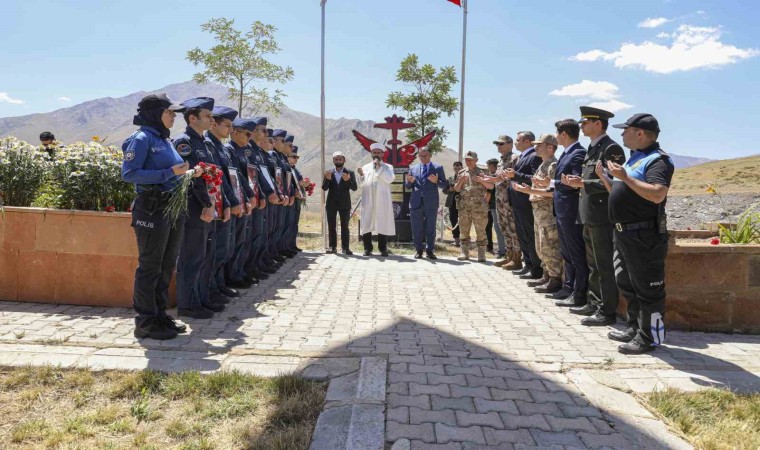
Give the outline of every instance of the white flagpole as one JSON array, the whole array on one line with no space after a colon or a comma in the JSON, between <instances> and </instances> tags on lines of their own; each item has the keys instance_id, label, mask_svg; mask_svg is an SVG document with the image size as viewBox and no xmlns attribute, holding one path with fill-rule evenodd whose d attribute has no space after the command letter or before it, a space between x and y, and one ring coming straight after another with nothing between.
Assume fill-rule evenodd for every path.
<instances>
[{"instance_id":1,"label":"white flagpole","mask_svg":"<svg viewBox=\"0 0 760 450\"><path fill-rule=\"evenodd\" d=\"M321 165L320 179L323 179L323 175L325 171L325 148L326 144L325 139L325 10L326 0L321 0L321 159L320 157ZM320 189L321 193L321 231L323 239L324 248L328 247L325 222L326 218L325 211L325 191Z\"/></svg>"},{"instance_id":2,"label":"white flagpole","mask_svg":"<svg viewBox=\"0 0 760 450\"><path fill-rule=\"evenodd\" d=\"M467 0L463 0L463 33L462 56L461 81L460 108L459 149L459 161L462 161L463 155L464 129L465 92L466 57L466 47L467 25L467 16L468 12L467 7Z\"/></svg>"}]
</instances>

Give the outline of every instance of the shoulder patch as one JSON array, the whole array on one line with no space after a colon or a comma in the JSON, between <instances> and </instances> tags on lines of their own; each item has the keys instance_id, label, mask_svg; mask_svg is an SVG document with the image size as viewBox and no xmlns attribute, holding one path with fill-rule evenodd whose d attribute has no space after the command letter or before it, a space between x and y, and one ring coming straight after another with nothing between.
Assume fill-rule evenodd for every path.
<instances>
[{"instance_id":1,"label":"shoulder patch","mask_svg":"<svg viewBox=\"0 0 760 450\"><path fill-rule=\"evenodd\" d=\"M134 150L127 150L124 152L124 156L123 158L125 162L130 162L135 159L135 154Z\"/></svg>"},{"instance_id":2,"label":"shoulder patch","mask_svg":"<svg viewBox=\"0 0 760 450\"><path fill-rule=\"evenodd\" d=\"M250 157L252 153L250 149L246 149L244 152L244 153L246 157Z\"/></svg>"},{"instance_id":3,"label":"shoulder patch","mask_svg":"<svg viewBox=\"0 0 760 450\"><path fill-rule=\"evenodd\" d=\"M184 143L180 143L182 144L177 145L176 149L179 155L185 157L190 155L192 151L192 147L188 144Z\"/></svg>"}]
</instances>

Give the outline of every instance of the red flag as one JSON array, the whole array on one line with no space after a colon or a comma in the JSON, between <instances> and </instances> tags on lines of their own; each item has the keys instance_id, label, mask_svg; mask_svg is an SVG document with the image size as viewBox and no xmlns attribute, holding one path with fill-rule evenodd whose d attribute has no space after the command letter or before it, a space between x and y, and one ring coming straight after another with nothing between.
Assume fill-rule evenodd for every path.
<instances>
[{"instance_id":1,"label":"red flag","mask_svg":"<svg viewBox=\"0 0 760 450\"><path fill-rule=\"evenodd\" d=\"M456 5L461 7L461 0L447 0L450 2L456 4Z\"/></svg>"}]
</instances>

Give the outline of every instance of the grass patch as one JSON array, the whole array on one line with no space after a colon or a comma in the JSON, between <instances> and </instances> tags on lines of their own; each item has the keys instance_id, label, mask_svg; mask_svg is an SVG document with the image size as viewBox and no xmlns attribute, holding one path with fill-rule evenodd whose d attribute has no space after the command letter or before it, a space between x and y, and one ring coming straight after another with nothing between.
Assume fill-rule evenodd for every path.
<instances>
[{"instance_id":1,"label":"grass patch","mask_svg":"<svg viewBox=\"0 0 760 450\"><path fill-rule=\"evenodd\" d=\"M308 448L315 423L324 403L326 383L308 381L294 376L262 378L235 372L220 372L208 375L191 372L169 374L152 371L111 371L95 372L44 367L0 368L0 441L3 448L83 448L114 449L129 448L152 449L244 449L291 450Z\"/></svg>"},{"instance_id":2,"label":"grass patch","mask_svg":"<svg viewBox=\"0 0 760 450\"><path fill-rule=\"evenodd\" d=\"M668 389L650 394L645 398L653 408L669 421L672 426L686 436L696 448L713 450L734 449L760 449L760 394L736 394L730 391L719 389L712 389L696 392L683 392L673 389Z\"/></svg>"}]
</instances>

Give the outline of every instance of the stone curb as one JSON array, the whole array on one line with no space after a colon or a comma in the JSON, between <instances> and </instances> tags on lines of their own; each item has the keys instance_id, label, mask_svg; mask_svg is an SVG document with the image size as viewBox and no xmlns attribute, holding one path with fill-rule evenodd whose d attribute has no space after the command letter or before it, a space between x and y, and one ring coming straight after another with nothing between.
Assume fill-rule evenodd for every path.
<instances>
[{"instance_id":1,"label":"stone curb","mask_svg":"<svg viewBox=\"0 0 760 450\"><path fill-rule=\"evenodd\" d=\"M386 394L387 360L379 357L363 357L358 371L334 378L330 381L326 398L326 405L318 419L309 450L383 450L385 443L385 400Z\"/></svg>"}]
</instances>

